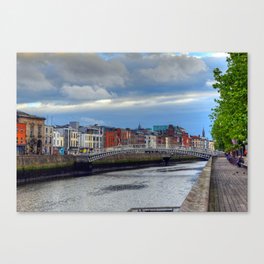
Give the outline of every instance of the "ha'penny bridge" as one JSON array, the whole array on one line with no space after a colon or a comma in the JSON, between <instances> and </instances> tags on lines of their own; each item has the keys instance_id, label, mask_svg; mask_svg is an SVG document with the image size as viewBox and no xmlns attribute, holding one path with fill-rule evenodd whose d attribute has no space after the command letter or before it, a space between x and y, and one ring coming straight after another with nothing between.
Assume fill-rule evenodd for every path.
<instances>
[{"instance_id":1,"label":"ha'penny bridge","mask_svg":"<svg viewBox=\"0 0 264 264\"><path fill-rule=\"evenodd\" d=\"M178 146L171 148L164 146L159 146L155 148L147 147L144 145L129 145L125 146L121 146L110 148L108 148L82 155L83 156L87 157L89 163L90 162L121 154L129 154L134 153L132 154L141 153L151 154L153 153L157 154L157 153L162 155L164 159L170 159L173 155L177 155L190 156L201 158L207 160L214 156L222 156L223 152L208 150L210 149L204 149L192 147L188 147Z\"/></svg>"}]
</instances>

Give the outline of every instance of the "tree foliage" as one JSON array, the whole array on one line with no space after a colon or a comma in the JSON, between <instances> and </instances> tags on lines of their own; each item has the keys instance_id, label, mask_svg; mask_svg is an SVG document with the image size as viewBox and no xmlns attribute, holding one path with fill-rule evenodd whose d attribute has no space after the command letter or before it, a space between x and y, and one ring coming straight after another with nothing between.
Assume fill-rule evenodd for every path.
<instances>
[{"instance_id":1,"label":"tree foliage","mask_svg":"<svg viewBox=\"0 0 264 264\"><path fill-rule=\"evenodd\" d=\"M214 76L216 83L212 86L220 93L220 97L217 101L217 106L213 109L210 117L213 122L212 129L212 135L216 143L216 148L224 150L231 150L234 146L234 139L238 145L241 144L247 140L248 112L248 101L247 64L248 60L247 53L229 53L230 56L227 59L228 67L227 71L223 74L217 67L214 71Z\"/></svg>"}]
</instances>

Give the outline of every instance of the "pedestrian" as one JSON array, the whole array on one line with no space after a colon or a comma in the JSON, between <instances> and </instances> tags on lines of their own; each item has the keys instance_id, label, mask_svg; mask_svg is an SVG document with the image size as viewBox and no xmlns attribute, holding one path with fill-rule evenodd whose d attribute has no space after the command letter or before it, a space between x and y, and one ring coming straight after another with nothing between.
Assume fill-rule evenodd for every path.
<instances>
[{"instance_id":1,"label":"pedestrian","mask_svg":"<svg viewBox=\"0 0 264 264\"><path fill-rule=\"evenodd\" d=\"M241 154L237 160L237 166L240 167L241 167L244 162L244 158L243 160L242 156Z\"/></svg>"},{"instance_id":2,"label":"pedestrian","mask_svg":"<svg viewBox=\"0 0 264 264\"><path fill-rule=\"evenodd\" d=\"M232 159L231 158L233 157L229 154L231 153L227 153L226 157L229 162L232 163Z\"/></svg>"},{"instance_id":3,"label":"pedestrian","mask_svg":"<svg viewBox=\"0 0 264 264\"><path fill-rule=\"evenodd\" d=\"M245 149L244 152L244 156L247 156L247 149Z\"/></svg>"}]
</instances>

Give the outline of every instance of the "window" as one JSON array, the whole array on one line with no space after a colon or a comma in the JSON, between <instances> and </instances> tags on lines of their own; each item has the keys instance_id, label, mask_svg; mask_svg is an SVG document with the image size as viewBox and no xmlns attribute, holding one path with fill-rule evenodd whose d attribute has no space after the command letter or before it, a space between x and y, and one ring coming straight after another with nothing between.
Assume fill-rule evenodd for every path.
<instances>
[{"instance_id":1,"label":"window","mask_svg":"<svg viewBox=\"0 0 264 264\"><path fill-rule=\"evenodd\" d=\"M42 133L41 132L42 126L40 125L38 125L38 137L41 137Z\"/></svg>"},{"instance_id":2,"label":"window","mask_svg":"<svg viewBox=\"0 0 264 264\"><path fill-rule=\"evenodd\" d=\"M34 131L34 124L30 124L30 137L33 137Z\"/></svg>"}]
</instances>

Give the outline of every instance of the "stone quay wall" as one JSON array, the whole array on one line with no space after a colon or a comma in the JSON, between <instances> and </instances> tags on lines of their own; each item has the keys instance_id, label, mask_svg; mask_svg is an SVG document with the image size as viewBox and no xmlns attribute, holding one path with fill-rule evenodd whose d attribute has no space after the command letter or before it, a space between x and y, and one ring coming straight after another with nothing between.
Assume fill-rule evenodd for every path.
<instances>
[{"instance_id":1,"label":"stone quay wall","mask_svg":"<svg viewBox=\"0 0 264 264\"><path fill-rule=\"evenodd\" d=\"M68 177L72 177L87 176L103 172L108 172L118 170L142 168L152 166L165 166L162 155L157 153L131 153L129 154L120 154L92 162L94 163L89 163L86 157L82 156L77 156L67 155L63 156L55 155L27 155L17 156L17 185L33 182L55 179L60 179ZM197 159L197 158L185 156L173 156L170 162L174 162L188 160Z\"/></svg>"},{"instance_id":2,"label":"stone quay wall","mask_svg":"<svg viewBox=\"0 0 264 264\"><path fill-rule=\"evenodd\" d=\"M212 162L212 158L210 158L201 173L191 190L182 204L180 210L180 212L207 212L208 210L209 203L210 183L211 174Z\"/></svg>"}]
</instances>

